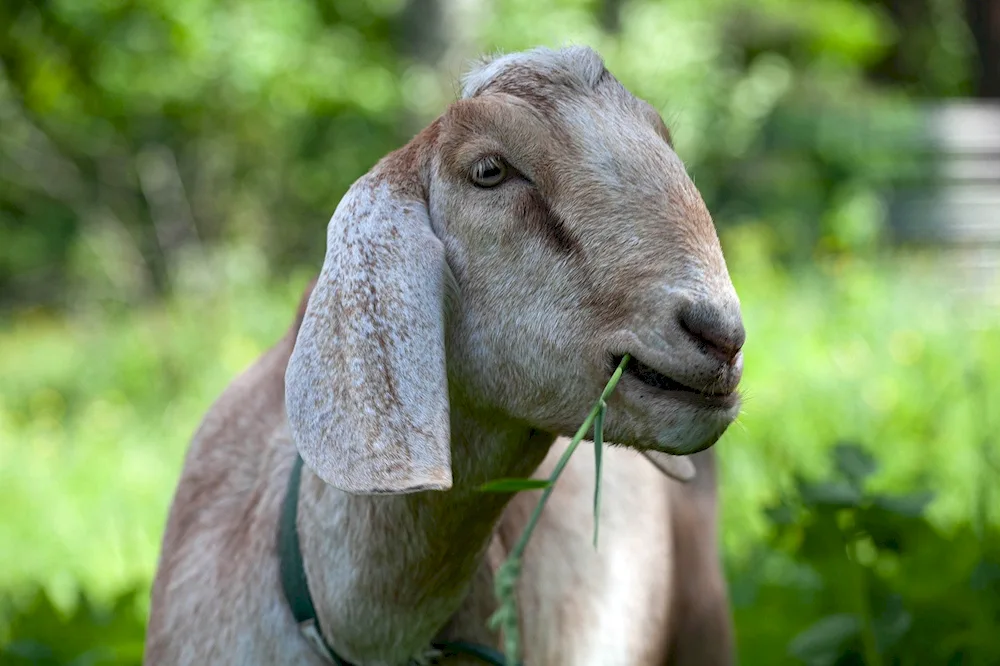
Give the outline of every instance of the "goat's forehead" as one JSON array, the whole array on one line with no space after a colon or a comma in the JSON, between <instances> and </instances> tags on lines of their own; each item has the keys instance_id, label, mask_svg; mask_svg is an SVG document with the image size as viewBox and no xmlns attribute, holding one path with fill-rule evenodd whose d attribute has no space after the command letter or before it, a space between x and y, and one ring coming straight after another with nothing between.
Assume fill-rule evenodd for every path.
<instances>
[{"instance_id":1,"label":"goat's forehead","mask_svg":"<svg viewBox=\"0 0 1000 666\"><path fill-rule=\"evenodd\" d=\"M638 172L662 174L674 167L666 149L670 144L669 132L655 109L633 95L608 72L600 55L588 47L571 47L557 50L543 48L497 56L482 62L463 78L462 98L501 93L509 94L529 104L545 118L558 121L549 127L559 131L560 141L546 142L549 159L574 159L579 167L590 165L610 179L608 185L619 184L620 178L632 178ZM651 131L659 133L665 142L651 141Z\"/></svg>"},{"instance_id":2,"label":"goat's forehead","mask_svg":"<svg viewBox=\"0 0 1000 666\"><path fill-rule=\"evenodd\" d=\"M653 122L662 126L662 122L655 110L632 94L607 70L600 55L589 47L576 46L555 50L543 48L497 56L481 62L463 78L462 99L497 93L509 94L529 104L544 117L551 119L558 118L560 129L589 131L588 123L607 127L615 125ZM669 142L668 133L664 126L661 132Z\"/></svg>"},{"instance_id":3,"label":"goat's forehead","mask_svg":"<svg viewBox=\"0 0 1000 666\"><path fill-rule=\"evenodd\" d=\"M537 89L557 87L580 92L594 89L607 73L603 60L598 53L588 47L569 47L557 50L542 48L496 56L482 61L464 76L462 82L462 98L470 98L489 91L506 92L505 88L526 89L533 87Z\"/></svg>"}]
</instances>

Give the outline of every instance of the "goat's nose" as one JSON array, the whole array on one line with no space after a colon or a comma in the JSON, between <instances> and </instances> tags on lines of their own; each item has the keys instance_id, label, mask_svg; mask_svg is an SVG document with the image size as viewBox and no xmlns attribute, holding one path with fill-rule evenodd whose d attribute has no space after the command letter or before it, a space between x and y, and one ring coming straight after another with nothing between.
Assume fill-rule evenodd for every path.
<instances>
[{"instance_id":1,"label":"goat's nose","mask_svg":"<svg viewBox=\"0 0 1000 666\"><path fill-rule=\"evenodd\" d=\"M738 311L734 314L726 312L722 309L707 302L686 302L680 309L678 314L680 325L704 352L716 356L726 362L733 363L745 342L745 329Z\"/></svg>"}]
</instances>

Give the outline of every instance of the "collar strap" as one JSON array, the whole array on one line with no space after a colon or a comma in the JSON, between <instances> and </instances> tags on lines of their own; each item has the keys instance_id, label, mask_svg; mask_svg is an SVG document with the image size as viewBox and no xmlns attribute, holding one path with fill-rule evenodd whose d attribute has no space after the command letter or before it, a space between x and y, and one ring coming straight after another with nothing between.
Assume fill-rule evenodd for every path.
<instances>
[{"instance_id":1,"label":"collar strap","mask_svg":"<svg viewBox=\"0 0 1000 666\"><path fill-rule=\"evenodd\" d=\"M323 637L315 607L309 589L304 567L297 524L298 501L302 470L304 462L300 455L296 454L283 502L279 519L277 540L281 585L287 602L302 635L323 659L334 666L354 666L336 653ZM431 647L443 656L467 655L475 657L492 666L508 666L504 655L493 648L463 641L435 642Z\"/></svg>"},{"instance_id":2,"label":"collar strap","mask_svg":"<svg viewBox=\"0 0 1000 666\"><path fill-rule=\"evenodd\" d=\"M335 666L353 666L348 662L341 658L326 642L322 635L313 601L309 589L302 558L299 535L297 527L298 500L303 460L300 455L296 455L283 503L278 526L278 549L281 584L288 604L303 636L320 655Z\"/></svg>"}]
</instances>

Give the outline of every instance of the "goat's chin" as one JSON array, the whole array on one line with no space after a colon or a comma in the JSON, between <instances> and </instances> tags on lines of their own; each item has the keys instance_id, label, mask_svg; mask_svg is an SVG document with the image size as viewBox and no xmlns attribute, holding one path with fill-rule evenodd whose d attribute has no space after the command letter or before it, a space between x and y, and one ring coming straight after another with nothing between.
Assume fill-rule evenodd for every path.
<instances>
[{"instance_id":1,"label":"goat's chin","mask_svg":"<svg viewBox=\"0 0 1000 666\"><path fill-rule=\"evenodd\" d=\"M703 401L686 396L674 396L667 392L653 396L646 394L623 391L620 404L609 409L605 429L606 440L641 450L652 449L676 455L689 455L713 446L723 435L739 414L740 408L739 394L731 394L724 399Z\"/></svg>"}]
</instances>

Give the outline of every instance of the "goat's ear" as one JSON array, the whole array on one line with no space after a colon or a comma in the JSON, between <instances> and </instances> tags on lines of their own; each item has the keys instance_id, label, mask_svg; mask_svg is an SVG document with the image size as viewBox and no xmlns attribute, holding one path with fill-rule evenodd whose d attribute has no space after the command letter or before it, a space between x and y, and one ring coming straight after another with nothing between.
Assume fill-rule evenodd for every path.
<instances>
[{"instance_id":1,"label":"goat's ear","mask_svg":"<svg viewBox=\"0 0 1000 666\"><path fill-rule=\"evenodd\" d=\"M655 450L647 450L642 453L648 460L664 474L680 482L687 482L692 480L696 475L696 470L692 461L687 456L678 456Z\"/></svg>"},{"instance_id":2,"label":"goat's ear","mask_svg":"<svg viewBox=\"0 0 1000 666\"><path fill-rule=\"evenodd\" d=\"M375 169L355 183L340 202L328 226L326 258L305 312L285 377L285 404L291 434L305 463L327 483L346 492L360 494L403 493L451 487L449 410L444 348L444 284L446 268L443 245L431 230L427 203L421 189L402 185Z\"/></svg>"}]
</instances>

